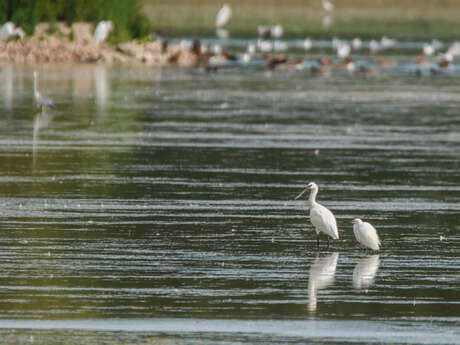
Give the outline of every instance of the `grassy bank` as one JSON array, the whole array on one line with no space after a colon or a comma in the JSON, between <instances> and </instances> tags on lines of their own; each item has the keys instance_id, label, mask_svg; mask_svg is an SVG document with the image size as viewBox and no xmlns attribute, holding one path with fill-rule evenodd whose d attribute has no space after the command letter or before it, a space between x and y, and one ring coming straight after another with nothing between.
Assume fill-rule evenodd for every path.
<instances>
[{"instance_id":1,"label":"grassy bank","mask_svg":"<svg viewBox=\"0 0 460 345\"><path fill-rule=\"evenodd\" d=\"M256 0L249 1L237 0L227 0L233 10L233 15L228 27L232 37L255 37L257 30L257 26L280 23L284 26L285 37L294 38L302 38L308 36L317 38L334 36L345 37L379 38L384 35L391 36L401 39L424 39L437 38L445 40L460 39L460 1L448 0L335 0L335 12L331 15L332 23L326 30L321 23L326 13L322 8L320 0L296 0L270 1ZM161 28L171 36L215 36L215 16L224 1L202 0L187 1L183 0L144 0L144 9L151 20L154 28Z\"/></svg>"}]
</instances>

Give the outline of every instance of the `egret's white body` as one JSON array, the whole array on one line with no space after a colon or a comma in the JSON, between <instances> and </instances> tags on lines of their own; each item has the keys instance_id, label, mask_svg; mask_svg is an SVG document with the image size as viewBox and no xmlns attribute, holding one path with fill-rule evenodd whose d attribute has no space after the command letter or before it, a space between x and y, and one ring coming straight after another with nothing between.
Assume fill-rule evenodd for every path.
<instances>
[{"instance_id":1,"label":"egret's white body","mask_svg":"<svg viewBox=\"0 0 460 345\"><path fill-rule=\"evenodd\" d=\"M337 49L337 53L338 57L343 59L348 57L350 54L351 49L350 45L346 42L342 42L338 45Z\"/></svg>"},{"instance_id":2,"label":"egret's white body","mask_svg":"<svg viewBox=\"0 0 460 345\"><path fill-rule=\"evenodd\" d=\"M369 43L369 48L371 52L372 53L376 53L381 48L380 43L375 40L371 40Z\"/></svg>"},{"instance_id":3,"label":"egret's white body","mask_svg":"<svg viewBox=\"0 0 460 345\"><path fill-rule=\"evenodd\" d=\"M376 230L371 224L367 222L363 222L362 220L357 218L352 221L353 225L353 231L356 239L360 244L373 250L378 251L381 243Z\"/></svg>"},{"instance_id":4,"label":"egret's white body","mask_svg":"<svg viewBox=\"0 0 460 345\"><path fill-rule=\"evenodd\" d=\"M6 22L5 25L4 23L0 29L0 41L4 41L8 40L8 38L14 34L15 26L13 22Z\"/></svg>"},{"instance_id":5,"label":"egret's white body","mask_svg":"<svg viewBox=\"0 0 460 345\"><path fill-rule=\"evenodd\" d=\"M370 287L374 282L376 274L378 270L380 261L379 259L379 255L375 254L359 259L353 271L353 287L357 289L364 289Z\"/></svg>"},{"instance_id":6,"label":"egret's white body","mask_svg":"<svg viewBox=\"0 0 460 345\"><path fill-rule=\"evenodd\" d=\"M220 28L221 27L225 26L227 24L231 17L232 13L231 7L227 4L224 4L222 8L219 11L216 18L216 27Z\"/></svg>"},{"instance_id":7,"label":"egret's white body","mask_svg":"<svg viewBox=\"0 0 460 345\"><path fill-rule=\"evenodd\" d=\"M308 38L303 41L302 45L305 51L307 51L311 49L312 47L312 40Z\"/></svg>"},{"instance_id":8,"label":"egret's white body","mask_svg":"<svg viewBox=\"0 0 460 345\"><path fill-rule=\"evenodd\" d=\"M322 5L324 10L328 12L330 12L334 10L334 4L327 0L322 0Z\"/></svg>"},{"instance_id":9,"label":"egret's white body","mask_svg":"<svg viewBox=\"0 0 460 345\"><path fill-rule=\"evenodd\" d=\"M309 300L308 307L309 311L315 311L317 306L317 290L325 289L334 282L335 278L336 268L338 261L339 253L336 252L324 257L317 257L315 261L311 266L309 271L308 292L309 296Z\"/></svg>"},{"instance_id":10,"label":"egret's white body","mask_svg":"<svg viewBox=\"0 0 460 345\"><path fill-rule=\"evenodd\" d=\"M37 106L37 107L41 107L43 112L46 110L46 107L55 108L53 101L49 98L44 95L41 94L38 89L38 72L34 70L33 76L34 74L34 96Z\"/></svg>"},{"instance_id":11,"label":"egret's white body","mask_svg":"<svg viewBox=\"0 0 460 345\"><path fill-rule=\"evenodd\" d=\"M424 44L423 47L423 51L424 55L430 56L434 54L435 52L435 51L434 47L430 44Z\"/></svg>"},{"instance_id":12,"label":"egret's white body","mask_svg":"<svg viewBox=\"0 0 460 345\"><path fill-rule=\"evenodd\" d=\"M93 37L93 40L95 44L100 44L106 41L110 32L113 30L113 23L110 21L102 21L97 24Z\"/></svg>"},{"instance_id":13,"label":"egret's white body","mask_svg":"<svg viewBox=\"0 0 460 345\"><path fill-rule=\"evenodd\" d=\"M362 40L359 38L354 38L352 41L352 46L354 50L358 50L361 49L362 45Z\"/></svg>"},{"instance_id":14,"label":"egret's white body","mask_svg":"<svg viewBox=\"0 0 460 345\"><path fill-rule=\"evenodd\" d=\"M281 24L277 24L271 28L271 34L274 39L280 39L283 35L283 28Z\"/></svg>"},{"instance_id":15,"label":"egret's white body","mask_svg":"<svg viewBox=\"0 0 460 345\"><path fill-rule=\"evenodd\" d=\"M396 43L395 39L389 38L385 36L384 35L381 39L381 40L380 44L382 48L386 49L394 47Z\"/></svg>"},{"instance_id":16,"label":"egret's white body","mask_svg":"<svg viewBox=\"0 0 460 345\"><path fill-rule=\"evenodd\" d=\"M319 235L321 232L333 238L334 239L339 239L338 230L335 217L331 211L322 205L316 202L316 196L318 192L318 186L312 181L296 198L296 200L300 198L306 191L311 190L311 192L307 203L310 210L310 220L315 229L317 235ZM329 237L328 238L328 244L329 242ZM318 244L319 246L319 239Z\"/></svg>"}]
</instances>

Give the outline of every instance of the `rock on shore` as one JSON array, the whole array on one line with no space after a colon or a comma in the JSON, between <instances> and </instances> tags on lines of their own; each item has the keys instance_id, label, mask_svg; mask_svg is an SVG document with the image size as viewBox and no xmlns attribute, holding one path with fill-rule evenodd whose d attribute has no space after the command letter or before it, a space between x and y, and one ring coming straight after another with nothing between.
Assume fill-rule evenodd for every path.
<instances>
[{"instance_id":1,"label":"rock on shore","mask_svg":"<svg viewBox=\"0 0 460 345\"><path fill-rule=\"evenodd\" d=\"M206 54L201 54L199 50L184 49L179 45L167 45L162 42L143 42L133 41L113 46L106 44L96 44L93 40L94 26L89 23L75 23L70 27L63 23L58 23L50 35L50 24L42 23L37 26L33 36L16 40L0 41L0 64L14 63L21 64L66 63L96 63L156 66L170 66L174 65L188 67L197 67L206 66L208 59Z\"/></svg>"}]
</instances>

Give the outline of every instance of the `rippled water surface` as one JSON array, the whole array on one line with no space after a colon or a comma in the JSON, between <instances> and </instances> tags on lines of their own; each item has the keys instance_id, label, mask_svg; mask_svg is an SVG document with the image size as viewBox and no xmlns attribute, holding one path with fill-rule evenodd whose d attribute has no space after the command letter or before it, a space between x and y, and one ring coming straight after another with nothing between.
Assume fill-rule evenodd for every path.
<instances>
[{"instance_id":1,"label":"rippled water surface","mask_svg":"<svg viewBox=\"0 0 460 345\"><path fill-rule=\"evenodd\" d=\"M197 70L160 70L95 66L69 67L40 68L41 90L56 102L55 113L39 113L33 103L32 70L4 66L0 72L0 335L14 343L157 343L226 344L295 343L340 344L346 341L361 343L460 344L460 79L450 76L416 78L407 73L378 75L369 77L344 75L316 79L305 73L282 71L267 73L256 67L242 70L232 66L210 74ZM312 180L320 186L319 201L335 213L341 238L327 249L324 236L318 251L305 202L292 200ZM375 225L383 242L381 253L373 253L356 246L350 221L359 216Z\"/></svg>"}]
</instances>

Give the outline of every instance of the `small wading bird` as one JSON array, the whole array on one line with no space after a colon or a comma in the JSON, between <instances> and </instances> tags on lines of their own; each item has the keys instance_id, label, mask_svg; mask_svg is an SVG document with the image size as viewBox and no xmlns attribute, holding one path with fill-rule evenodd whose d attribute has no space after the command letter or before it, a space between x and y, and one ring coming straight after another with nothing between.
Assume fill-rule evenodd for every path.
<instances>
[{"instance_id":1,"label":"small wading bird","mask_svg":"<svg viewBox=\"0 0 460 345\"><path fill-rule=\"evenodd\" d=\"M333 2L332 4L329 0L322 0L322 4L323 8L325 11L329 12L333 11L335 6L334 6Z\"/></svg>"},{"instance_id":2,"label":"small wading bird","mask_svg":"<svg viewBox=\"0 0 460 345\"><path fill-rule=\"evenodd\" d=\"M357 218L352 221L354 234L357 241L364 246L376 251L378 251L381 243L376 230L370 223L361 221L361 219Z\"/></svg>"},{"instance_id":3,"label":"small wading bird","mask_svg":"<svg viewBox=\"0 0 460 345\"><path fill-rule=\"evenodd\" d=\"M328 246L329 248L329 236L335 239L339 239L339 236L335 217L331 211L325 207L316 202L316 196L318 192L318 187L313 181L307 185L307 187L294 199L297 200L307 191L311 190L307 203L310 210L310 220L315 229L317 236L317 245L319 248L319 236L320 232L321 232L327 235Z\"/></svg>"},{"instance_id":4,"label":"small wading bird","mask_svg":"<svg viewBox=\"0 0 460 345\"><path fill-rule=\"evenodd\" d=\"M230 19L232 12L231 8L228 4L224 4L222 8L219 11L216 17L216 26L217 28L221 28L227 24Z\"/></svg>"},{"instance_id":5,"label":"small wading bird","mask_svg":"<svg viewBox=\"0 0 460 345\"><path fill-rule=\"evenodd\" d=\"M44 112L45 112L47 107L54 109L55 109L55 107L53 101L49 98L41 94L38 89L38 72L34 70L33 76L34 74L34 95L37 107L41 107L43 113Z\"/></svg>"}]
</instances>

